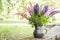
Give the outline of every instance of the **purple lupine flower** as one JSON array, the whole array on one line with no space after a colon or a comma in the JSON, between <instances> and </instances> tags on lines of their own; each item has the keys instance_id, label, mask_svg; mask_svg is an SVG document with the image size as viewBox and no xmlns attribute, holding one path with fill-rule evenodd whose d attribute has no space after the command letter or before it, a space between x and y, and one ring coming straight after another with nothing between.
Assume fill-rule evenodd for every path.
<instances>
[{"instance_id":1,"label":"purple lupine flower","mask_svg":"<svg viewBox=\"0 0 60 40\"><path fill-rule=\"evenodd\" d=\"M44 15L48 10L48 5L44 6L43 10L42 11Z\"/></svg>"},{"instance_id":2,"label":"purple lupine flower","mask_svg":"<svg viewBox=\"0 0 60 40\"><path fill-rule=\"evenodd\" d=\"M34 4L34 13L35 15L39 13L39 7L38 2L35 6Z\"/></svg>"},{"instance_id":3,"label":"purple lupine flower","mask_svg":"<svg viewBox=\"0 0 60 40\"><path fill-rule=\"evenodd\" d=\"M56 9L48 8L48 11L43 15L45 16L49 16L50 13Z\"/></svg>"},{"instance_id":4,"label":"purple lupine flower","mask_svg":"<svg viewBox=\"0 0 60 40\"><path fill-rule=\"evenodd\" d=\"M60 11L56 10L58 11L53 11L48 15L51 16L52 16L56 14L56 13L60 13Z\"/></svg>"}]
</instances>

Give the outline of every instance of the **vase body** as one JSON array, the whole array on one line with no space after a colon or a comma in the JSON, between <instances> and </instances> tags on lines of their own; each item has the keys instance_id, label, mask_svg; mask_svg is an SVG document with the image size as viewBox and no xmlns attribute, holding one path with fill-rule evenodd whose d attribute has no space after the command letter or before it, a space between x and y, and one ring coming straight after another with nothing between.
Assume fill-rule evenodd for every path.
<instances>
[{"instance_id":1,"label":"vase body","mask_svg":"<svg viewBox=\"0 0 60 40\"><path fill-rule=\"evenodd\" d=\"M41 26L35 25L35 29L33 34L35 38L42 38L43 37L45 33L44 34L44 30Z\"/></svg>"}]
</instances>

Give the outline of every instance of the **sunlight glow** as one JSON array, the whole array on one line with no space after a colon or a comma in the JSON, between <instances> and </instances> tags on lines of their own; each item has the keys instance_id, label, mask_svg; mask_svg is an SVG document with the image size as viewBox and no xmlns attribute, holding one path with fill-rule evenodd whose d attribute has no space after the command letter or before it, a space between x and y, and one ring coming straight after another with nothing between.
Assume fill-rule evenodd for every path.
<instances>
[{"instance_id":1,"label":"sunlight glow","mask_svg":"<svg viewBox=\"0 0 60 40\"><path fill-rule=\"evenodd\" d=\"M42 0L29 0L32 2L38 3Z\"/></svg>"}]
</instances>

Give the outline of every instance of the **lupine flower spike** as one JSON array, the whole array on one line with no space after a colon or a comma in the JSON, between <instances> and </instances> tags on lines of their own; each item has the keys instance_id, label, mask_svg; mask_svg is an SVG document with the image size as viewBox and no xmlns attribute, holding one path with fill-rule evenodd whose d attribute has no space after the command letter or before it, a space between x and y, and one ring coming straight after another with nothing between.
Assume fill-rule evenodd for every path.
<instances>
[{"instance_id":1,"label":"lupine flower spike","mask_svg":"<svg viewBox=\"0 0 60 40\"><path fill-rule=\"evenodd\" d=\"M39 8L40 10L38 3L35 5L34 6L34 13L35 15L39 13Z\"/></svg>"}]
</instances>

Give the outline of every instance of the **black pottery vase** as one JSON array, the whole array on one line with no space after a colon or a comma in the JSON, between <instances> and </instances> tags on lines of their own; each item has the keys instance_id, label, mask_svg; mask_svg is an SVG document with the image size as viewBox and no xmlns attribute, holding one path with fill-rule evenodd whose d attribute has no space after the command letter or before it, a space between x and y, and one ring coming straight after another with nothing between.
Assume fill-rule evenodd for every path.
<instances>
[{"instance_id":1,"label":"black pottery vase","mask_svg":"<svg viewBox=\"0 0 60 40\"><path fill-rule=\"evenodd\" d=\"M36 25L35 24L35 29L33 33L34 37L37 38L43 38L43 37L45 33L44 32L44 28L43 30L42 26L38 25L40 26Z\"/></svg>"}]
</instances>

